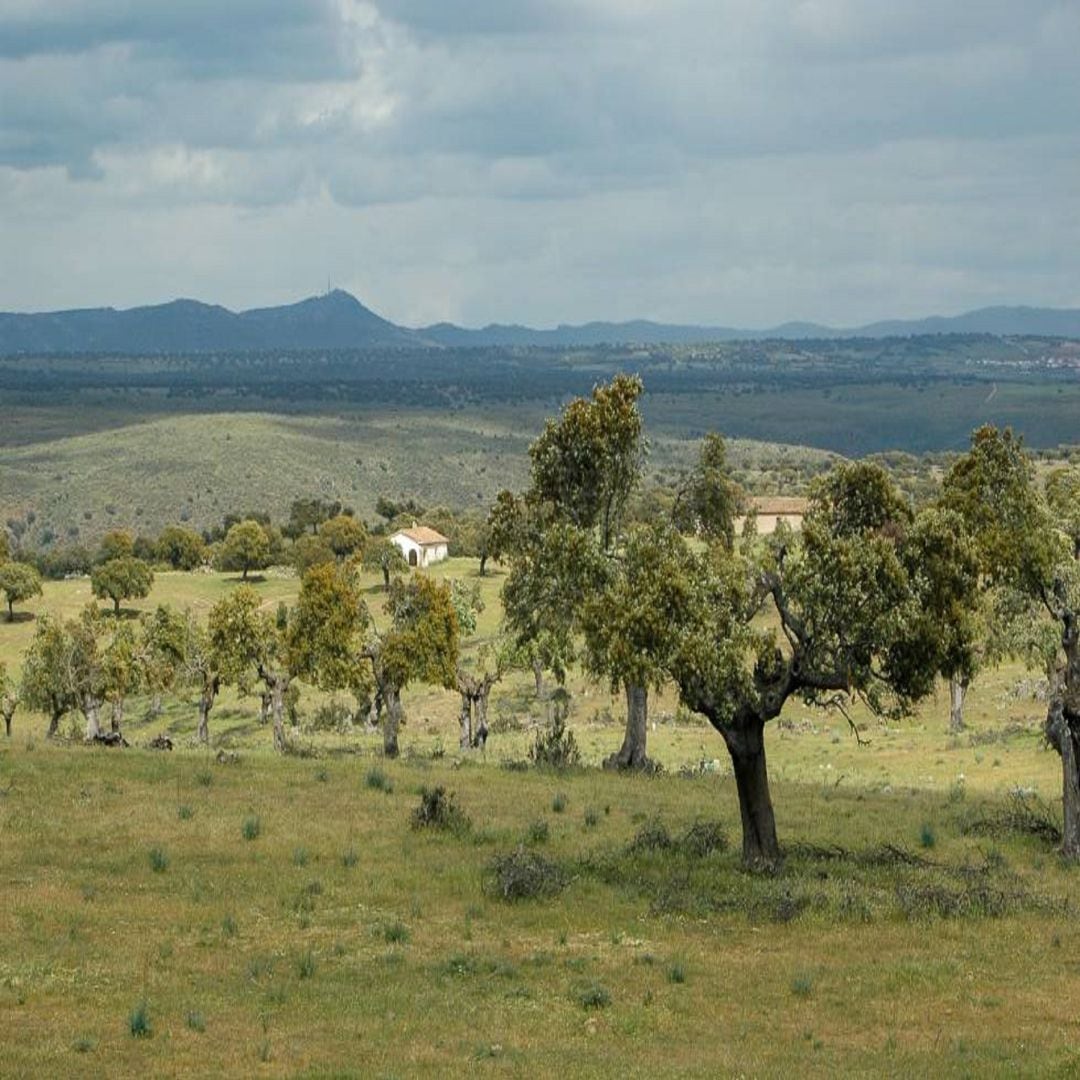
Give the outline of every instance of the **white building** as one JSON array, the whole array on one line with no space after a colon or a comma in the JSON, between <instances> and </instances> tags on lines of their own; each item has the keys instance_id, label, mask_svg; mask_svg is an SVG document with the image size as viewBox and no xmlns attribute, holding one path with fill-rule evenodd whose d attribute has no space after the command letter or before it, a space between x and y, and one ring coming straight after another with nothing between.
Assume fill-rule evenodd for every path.
<instances>
[{"instance_id":1,"label":"white building","mask_svg":"<svg viewBox=\"0 0 1080 1080\"><path fill-rule=\"evenodd\" d=\"M436 531L428 527L415 525L411 528L399 531L390 537L391 542L397 546L410 566L424 568L448 558L448 539Z\"/></svg>"}]
</instances>

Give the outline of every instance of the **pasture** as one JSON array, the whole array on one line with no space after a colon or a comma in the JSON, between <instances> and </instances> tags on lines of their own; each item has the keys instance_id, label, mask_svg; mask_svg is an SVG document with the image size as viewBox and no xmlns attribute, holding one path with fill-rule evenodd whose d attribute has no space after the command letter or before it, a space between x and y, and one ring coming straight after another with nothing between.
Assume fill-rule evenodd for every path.
<instances>
[{"instance_id":1,"label":"pasture","mask_svg":"<svg viewBox=\"0 0 1080 1080\"><path fill-rule=\"evenodd\" d=\"M720 737L663 694L653 701L649 751L665 768L659 777L609 775L596 766L621 740L622 699L573 675L571 720L585 767L561 773L527 767L527 751L548 706L532 697L531 674L509 677L492 692L493 731L485 753L457 753L457 695L422 686L406 690L402 760L382 761L374 733L301 729L297 742L310 757L276 757L254 700L226 694L211 716L211 748L194 745L195 702L174 700L153 720L139 701L129 707L128 751L83 747L78 737L47 743L43 718L20 712L0 754L0 1002L5 1018L0 1064L3 1075L291 1075L937 1075L1074 1075L1077 1069L1075 871L1059 862L1049 830L1059 818L1060 764L1041 742L1042 705L1016 685L1025 672L1007 667L972 686L966 733L948 736L945 691L904 724L886 726L854 713L868 745L858 745L842 716L792 706L768 732L778 827L788 860L775 876L740 870L735 787ZM160 574L142 609L163 601L205 611L236 579L219 575ZM422 788L451 792L462 815L446 828L412 827ZM86 581L52 582L27 610L74 614L90 596ZM0 622L0 658L15 666L34 624ZM496 630L498 573L481 580L488 603L467 652ZM272 573L256 585L270 606L295 594L296 578ZM469 578L476 563L453 559L438 573ZM162 730L178 744L171 754L144 748ZM306 725L322 698L305 692L299 710ZM375 577L365 578L368 602L378 613L380 589ZM507 901L504 896L537 887L543 895Z\"/></svg>"}]
</instances>

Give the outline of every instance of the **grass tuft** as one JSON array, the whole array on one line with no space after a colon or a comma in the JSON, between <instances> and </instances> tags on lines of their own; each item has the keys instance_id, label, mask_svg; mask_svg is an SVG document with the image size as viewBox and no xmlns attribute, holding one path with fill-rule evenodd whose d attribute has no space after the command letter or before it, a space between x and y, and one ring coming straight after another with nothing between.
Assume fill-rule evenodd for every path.
<instances>
[{"instance_id":1,"label":"grass tuft","mask_svg":"<svg viewBox=\"0 0 1080 1080\"><path fill-rule=\"evenodd\" d=\"M152 1030L147 1001L142 1001L133 1008L128 1017L128 1026L131 1036L137 1038L146 1038L151 1036Z\"/></svg>"},{"instance_id":2,"label":"grass tuft","mask_svg":"<svg viewBox=\"0 0 1080 1080\"><path fill-rule=\"evenodd\" d=\"M245 840L252 841L258 838L261 833L261 823L259 817L254 815L246 818L242 825L242 835Z\"/></svg>"},{"instance_id":3,"label":"grass tuft","mask_svg":"<svg viewBox=\"0 0 1080 1080\"><path fill-rule=\"evenodd\" d=\"M161 847L153 847L149 853L149 863L153 872L158 873L162 873L169 868L169 858L166 852Z\"/></svg>"}]
</instances>

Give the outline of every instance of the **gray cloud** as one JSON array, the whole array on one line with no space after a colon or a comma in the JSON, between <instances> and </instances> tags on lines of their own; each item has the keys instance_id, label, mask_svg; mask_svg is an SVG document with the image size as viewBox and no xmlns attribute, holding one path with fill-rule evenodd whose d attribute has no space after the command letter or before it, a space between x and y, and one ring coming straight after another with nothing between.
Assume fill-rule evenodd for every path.
<instances>
[{"instance_id":1,"label":"gray cloud","mask_svg":"<svg viewBox=\"0 0 1080 1080\"><path fill-rule=\"evenodd\" d=\"M1002 302L1080 303L1080 65L1080 7L1057 0L911 0L903 4L854 0L527 0L449 4L442 0L196 0L183 4L125 0L0 0L0 226L26 256L0 265L0 308L38 308L98 302L137 303L185 293L240 306L304 295L331 274L394 318L534 321L635 316L751 323L810 317L845 322Z\"/></svg>"}]
</instances>

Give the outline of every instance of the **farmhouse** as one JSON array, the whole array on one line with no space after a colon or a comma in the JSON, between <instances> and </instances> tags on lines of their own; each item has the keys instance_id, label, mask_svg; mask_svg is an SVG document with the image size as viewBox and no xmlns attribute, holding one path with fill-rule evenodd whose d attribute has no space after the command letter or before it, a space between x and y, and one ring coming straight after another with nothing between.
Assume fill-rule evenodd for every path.
<instances>
[{"instance_id":1,"label":"farmhouse","mask_svg":"<svg viewBox=\"0 0 1080 1080\"><path fill-rule=\"evenodd\" d=\"M760 536L774 533L781 520L795 530L800 530L808 504L806 498L786 496L758 496L751 499L751 505L756 514L757 531ZM736 534L741 531L745 518L738 517L735 524Z\"/></svg>"},{"instance_id":2,"label":"farmhouse","mask_svg":"<svg viewBox=\"0 0 1080 1080\"><path fill-rule=\"evenodd\" d=\"M447 558L449 541L446 537L431 528L414 524L411 528L399 531L390 537L391 542L397 546L410 566L424 568Z\"/></svg>"}]
</instances>

